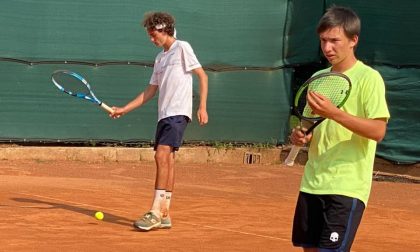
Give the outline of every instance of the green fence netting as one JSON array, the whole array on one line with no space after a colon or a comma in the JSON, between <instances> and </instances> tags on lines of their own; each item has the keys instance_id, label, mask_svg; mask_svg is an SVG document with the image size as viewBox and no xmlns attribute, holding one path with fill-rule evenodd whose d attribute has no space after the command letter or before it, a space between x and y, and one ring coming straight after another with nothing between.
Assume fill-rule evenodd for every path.
<instances>
[{"instance_id":1,"label":"green fence netting","mask_svg":"<svg viewBox=\"0 0 420 252\"><path fill-rule=\"evenodd\" d=\"M110 119L106 113L92 103L66 95L58 90L52 83L50 77L52 72L57 69L68 69L82 74L91 84L96 95L109 105L123 106L145 88L152 72L151 67L113 65L97 67L68 64L46 64L30 66L12 62L0 62L0 73L2 77L0 88L1 97L0 106L0 139L42 139L50 141L110 140L120 142L149 141L153 139L157 118L157 103L156 98L141 108L117 120ZM291 69L264 72L260 71L208 73L210 83L208 109L211 121L207 127L199 127L195 121L190 126L185 138L188 141L269 142L275 144L283 141L287 136L287 125L284 120L289 114L290 81L292 73ZM196 111L199 97L197 86L194 86L194 103Z\"/></svg>"},{"instance_id":2,"label":"green fence netting","mask_svg":"<svg viewBox=\"0 0 420 252\"><path fill-rule=\"evenodd\" d=\"M420 1L410 0L395 1L373 0L369 1L357 0L326 0L326 7L333 4L349 6L357 12L362 21L362 29L358 49L358 53L359 57L368 62L374 64L385 64L393 66L420 66L420 42L420 33L417 27L420 22L419 10L420 8Z\"/></svg>"},{"instance_id":3,"label":"green fence netting","mask_svg":"<svg viewBox=\"0 0 420 252\"><path fill-rule=\"evenodd\" d=\"M416 25L420 20L417 11L420 7L420 2L411 0L398 1L326 0L266 0L259 2L234 0L228 1L175 0L171 1L113 0L70 1L58 0L4 0L0 9L0 75L0 137L2 141L112 141L121 142L152 141L156 122L156 100L118 120L110 120L104 112L94 106L59 93L50 82L50 74L57 69L68 69L80 72L91 82L98 96L110 104L122 105L144 89L150 79L153 58L160 50L152 45L140 24L144 13L151 10L168 11L176 16L178 38L190 42L209 76L209 104L210 124L202 129L194 121L186 132L186 141L218 141L286 143L291 98L296 87L323 63L315 27L325 8L333 4L349 6L356 10L362 20L362 32L357 54L360 59L378 69L384 77L391 116L386 137L379 145L377 155L401 164L420 162L419 138L415 130L419 124L420 113L415 103L420 95L419 86L420 31ZM197 92L193 101L197 103Z\"/></svg>"},{"instance_id":4,"label":"green fence netting","mask_svg":"<svg viewBox=\"0 0 420 252\"><path fill-rule=\"evenodd\" d=\"M87 2L82 0L67 1L47 0L25 1L15 0L13 1L3 1L0 11L0 53L2 57L33 59L49 59L89 61L141 61L152 62L158 50L152 46L140 23L145 12L152 10L170 11L176 18L178 38L191 43L203 65L233 66L276 67L283 65L283 38L287 8L287 1L267 0L265 4L250 1L245 4L242 0L222 1L187 1L183 0L165 1L149 1L127 0L117 2L113 0L91 0Z\"/></svg>"},{"instance_id":5,"label":"green fence netting","mask_svg":"<svg viewBox=\"0 0 420 252\"><path fill-rule=\"evenodd\" d=\"M391 115L391 119L389 122L385 139L378 146L377 154L382 157L400 163L415 163L420 161L420 145L416 144L420 141L420 134L416 131L420 126L420 107L418 103L420 95L420 69L410 68L399 69L385 66L377 66L376 68L381 74L385 80L387 91L387 100Z\"/></svg>"}]
</instances>

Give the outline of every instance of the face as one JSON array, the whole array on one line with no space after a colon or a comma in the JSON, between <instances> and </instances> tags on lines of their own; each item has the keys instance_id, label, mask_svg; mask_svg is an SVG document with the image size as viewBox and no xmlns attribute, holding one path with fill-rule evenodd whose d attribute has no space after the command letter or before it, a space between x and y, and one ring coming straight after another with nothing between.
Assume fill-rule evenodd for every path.
<instances>
[{"instance_id":1,"label":"face","mask_svg":"<svg viewBox=\"0 0 420 252\"><path fill-rule=\"evenodd\" d=\"M346 64L347 62L351 61L355 58L354 51L354 47L356 46L358 39L358 35L351 39L346 36L344 30L340 27L334 27L319 34L320 38L321 48L326 59L334 66L342 64Z\"/></svg>"},{"instance_id":2,"label":"face","mask_svg":"<svg viewBox=\"0 0 420 252\"><path fill-rule=\"evenodd\" d=\"M166 42L167 42L167 38L170 37L164 32L160 32L156 30L149 30L148 33L150 39L152 43L153 43L158 47L163 47Z\"/></svg>"}]
</instances>

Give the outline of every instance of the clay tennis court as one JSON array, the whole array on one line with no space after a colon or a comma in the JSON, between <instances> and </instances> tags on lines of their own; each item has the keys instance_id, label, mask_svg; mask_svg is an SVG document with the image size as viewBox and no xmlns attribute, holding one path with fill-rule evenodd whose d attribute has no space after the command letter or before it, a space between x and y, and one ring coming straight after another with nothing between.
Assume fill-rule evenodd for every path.
<instances>
[{"instance_id":1,"label":"clay tennis court","mask_svg":"<svg viewBox=\"0 0 420 252\"><path fill-rule=\"evenodd\" d=\"M208 164L184 162L177 163L176 186L171 210L173 229L147 232L137 232L132 227L132 222L149 209L152 199L155 167L152 161L133 162L129 161L121 162L108 161L100 162L24 160L0 160L0 251L301 251L290 244L292 218L301 175L303 170L301 166L287 167L280 164L263 165L208 163ZM363 219L352 250L356 252L371 251L420 251L418 232L420 228L420 185L412 183L374 182L370 202ZM103 211L106 217L102 222L92 217L96 211Z\"/></svg>"}]
</instances>

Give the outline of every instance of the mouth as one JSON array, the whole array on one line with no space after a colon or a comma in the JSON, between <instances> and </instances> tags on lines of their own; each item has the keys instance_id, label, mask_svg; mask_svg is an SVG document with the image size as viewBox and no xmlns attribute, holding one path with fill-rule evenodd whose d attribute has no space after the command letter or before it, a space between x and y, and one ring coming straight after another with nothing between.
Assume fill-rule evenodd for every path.
<instances>
[{"instance_id":1,"label":"mouth","mask_svg":"<svg viewBox=\"0 0 420 252\"><path fill-rule=\"evenodd\" d=\"M336 58L335 55L325 55L326 59L330 62L331 62Z\"/></svg>"}]
</instances>

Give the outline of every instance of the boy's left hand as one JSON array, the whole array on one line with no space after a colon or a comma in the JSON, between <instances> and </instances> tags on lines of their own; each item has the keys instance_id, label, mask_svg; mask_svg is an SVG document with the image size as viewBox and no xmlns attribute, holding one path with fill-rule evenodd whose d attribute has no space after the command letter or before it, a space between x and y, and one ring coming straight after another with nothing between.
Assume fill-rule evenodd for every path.
<instances>
[{"instance_id":1,"label":"boy's left hand","mask_svg":"<svg viewBox=\"0 0 420 252\"><path fill-rule=\"evenodd\" d=\"M206 110L204 109L199 109L197 112L197 116L199 124L202 126L208 123L208 115Z\"/></svg>"},{"instance_id":2,"label":"boy's left hand","mask_svg":"<svg viewBox=\"0 0 420 252\"><path fill-rule=\"evenodd\" d=\"M330 100L324 96L318 93L312 91L307 94L307 100L308 104L311 108L313 113L320 116L324 118L331 118L338 109Z\"/></svg>"}]
</instances>

